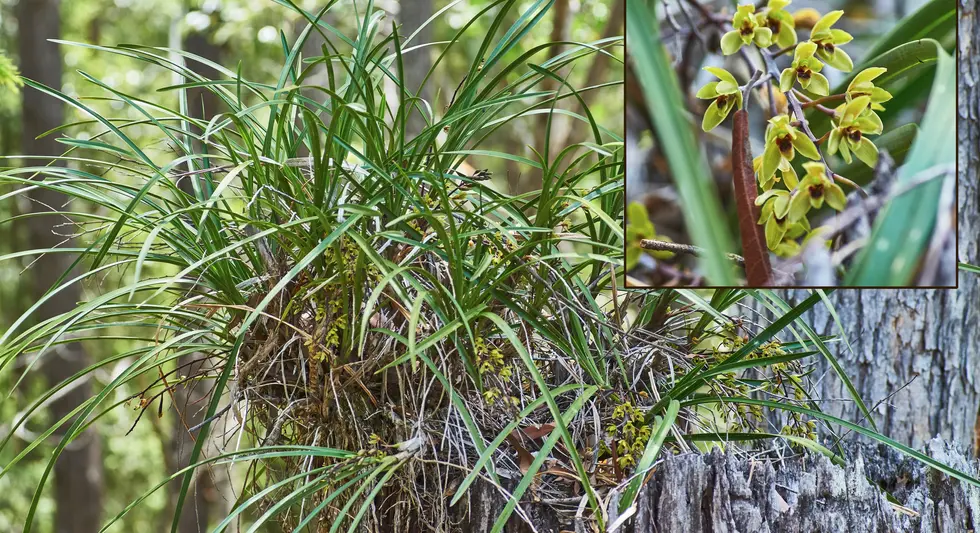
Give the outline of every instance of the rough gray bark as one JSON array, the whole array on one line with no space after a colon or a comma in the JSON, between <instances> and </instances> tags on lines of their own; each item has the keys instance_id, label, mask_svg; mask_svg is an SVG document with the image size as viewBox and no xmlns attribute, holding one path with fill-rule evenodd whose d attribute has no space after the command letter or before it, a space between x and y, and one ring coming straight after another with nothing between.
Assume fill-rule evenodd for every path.
<instances>
[{"instance_id":1,"label":"rough gray bark","mask_svg":"<svg viewBox=\"0 0 980 533\"><path fill-rule=\"evenodd\" d=\"M669 458L656 470L637 502L638 511L629 531L666 533L751 532L768 533L841 532L846 531L884 533L951 533L972 530L980 514L980 489L932 471L886 447L867 446L860 449L846 469L835 466L824 456L807 456L783 462L775 468L771 462L752 462L716 451L709 455L689 454ZM976 463L966 459L942 441L936 440L929 444L927 452L934 457L976 475ZM907 511L901 512L889 502L876 484L887 488Z\"/></svg>"},{"instance_id":2,"label":"rough gray bark","mask_svg":"<svg viewBox=\"0 0 980 533\"><path fill-rule=\"evenodd\" d=\"M957 290L838 290L831 298L853 348L850 353L842 343L833 349L868 406L884 400L874 414L879 429L889 436L917 448L936 436L977 452L975 437L980 394L980 310L976 304L980 299L980 277L960 271ZM958 92L958 260L976 265L980 259L980 186L977 170L980 164L978 115L980 63L980 27L975 24L975 2L961 0L959 8ZM819 306L805 317L818 333L840 332L825 307ZM838 379L827 377L816 392L823 398L847 398L848 394ZM857 421L857 410L851 402L832 402L823 406L828 412ZM796 301L805 296L798 290L789 297Z\"/></svg>"},{"instance_id":3,"label":"rough gray bark","mask_svg":"<svg viewBox=\"0 0 980 533\"><path fill-rule=\"evenodd\" d=\"M616 530L624 533L833 533L849 531L875 533L960 533L974 530L980 517L980 488L953 479L882 444L848 444L849 461L845 469L837 466L824 456L809 454L779 461L768 458L749 459L743 454L725 454L716 449L710 454L691 453L667 457L657 465L635 503L635 513ZM490 531L506 500L488 483L478 483L472 488L468 501L453 508L453 514L442 523L446 531L486 533ZM590 531L588 522L576 523L575 517L557 515L549 506L538 501L521 503L538 532ZM965 473L976 476L978 463L941 439L933 439L924 448L926 454ZM532 530L521 520L513 515L505 531L520 532ZM609 516L607 527L618 520L616 516ZM888 501L886 493L895 499L896 505ZM604 493L603 501L614 501Z\"/></svg>"},{"instance_id":4,"label":"rough gray bark","mask_svg":"<svg viewBox=\"0 0 980 533\"><path fill-rule=\"evenodd\" d=\"M60 454L54 468L56 510L54 524L55 533L88 533L100 531L103 485L103 469L100 437L93 425ZM57 89L61 89L62 65L58 45L49 41L60 36L60 0L21 0L17 6L20 67L23 76ZM22 94L23 124L21 149L23 153L43 159L25 158L25 165L44 165L64 151L53 136L35 139L41 134L62 124L64 117L63 105L39 91L25 87ZM73 342L48 351L43 362L43 371L49 386L54 387L91 364L91 359L80 343ZM32 217L26 222L27 238L32 248L49 248L72 245L65 235L71 227L57 227L70 220L53 216ZM66 254L49 254L39 258L34 266L29 269L34 298L41 298L76 259ZM92 387L87 379L50 405L50 417L55 420L60 420L91 396ZM40 320L71 311L80 299L80 287L75 284L64 289L42 306L37 316ZM30 192L31 208L36 214L60 208L67 199L59 193L39 188ZM61 429L54 436L61 438Z\"/></svg>"}]
</instances>

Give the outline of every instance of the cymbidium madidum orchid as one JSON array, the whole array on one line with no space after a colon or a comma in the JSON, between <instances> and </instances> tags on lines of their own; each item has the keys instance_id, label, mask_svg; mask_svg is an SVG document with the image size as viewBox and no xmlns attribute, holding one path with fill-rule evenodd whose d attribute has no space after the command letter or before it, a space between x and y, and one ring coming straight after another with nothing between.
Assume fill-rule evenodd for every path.
<instances>
[{"instance_id":1,"label":"cymbidium madidum orchid","mask_svg":"<svg viewBox=\"0 0 980 533\"><path fill-rule=\"evenodd\" d=\"M709 82L700 89L696 95L697 98L714 100L709 106L704 115L702 122L702 129L707 132L716 127L728 116L733 109L742 108L742 95L737 81L732 74L724 69L716 67L705 67L703 68L720 79L716 82Z\"/></svg>"},{"instance_id":2,"label":"cymbidium madidum orchid","mask_svg":"<svg viewBox=\"0 0 980 533\"><path fill-rule=\"evenodd\" d=\"M874 143L865 136L881 134L883 127L880 118L870 109L871 97L867 96L861 96L839 106L835 114L840 117L830 132L827 145L827 150L830 155L839 151L844 160L848 163L852 162L851 153L863 162L873 168L877 162L878 156L878 150Z\"/></svg>"},{"instance_id":3,"label":"cymbidium madidum orchid","mask_svg":"<svg viewBox=\"0 0 980 533\"><path fill-rule=\"evenodd\" d=\"M755 5L749 4L738 6L732 22L734 29L724 34L721 40L721 47L723 55L731 55L736 53L744 46L754 43L760 47L767 47L771 45L773 34L772 30L755 17Z\"/></svg>"}]
</instances>

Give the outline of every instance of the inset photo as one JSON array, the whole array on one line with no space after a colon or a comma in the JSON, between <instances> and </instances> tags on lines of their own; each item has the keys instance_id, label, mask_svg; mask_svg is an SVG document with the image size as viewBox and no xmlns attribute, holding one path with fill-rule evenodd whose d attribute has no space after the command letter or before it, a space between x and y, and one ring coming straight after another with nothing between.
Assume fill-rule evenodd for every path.
<instances>
[{"instance_id":1,"label":"inset photo","mask_svg":"<svg viewBox=\"0 0 980 533\"><path fill-rule=\"evenodd\" d=\"M627 0L627 144L625 249L627 287L956 287L957 132L956 5L953 0L808 1L772 0L753 3L695 0Z\"/></svg>"}]
</instances>

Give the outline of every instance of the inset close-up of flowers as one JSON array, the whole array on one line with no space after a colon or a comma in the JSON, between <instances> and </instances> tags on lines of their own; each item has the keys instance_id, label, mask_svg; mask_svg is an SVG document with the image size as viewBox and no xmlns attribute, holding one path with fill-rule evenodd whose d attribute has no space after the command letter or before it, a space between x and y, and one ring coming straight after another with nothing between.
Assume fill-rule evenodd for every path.
<instances>
[{"instance_id":1,"label":"inset close-up of flowers","mask_svg":"<svg viewBox=\"0 0 980 533\"><path fill-rule=\"evenodd\" d=\"M789 0L739 4L694 0L636 1L644 5L645 21L634 21L635 35L628 31L626 236L626 286L952 287L956 285L956 6L952 0L875 3L812 1L798 5Z\"/></svg>"}]
</instances>

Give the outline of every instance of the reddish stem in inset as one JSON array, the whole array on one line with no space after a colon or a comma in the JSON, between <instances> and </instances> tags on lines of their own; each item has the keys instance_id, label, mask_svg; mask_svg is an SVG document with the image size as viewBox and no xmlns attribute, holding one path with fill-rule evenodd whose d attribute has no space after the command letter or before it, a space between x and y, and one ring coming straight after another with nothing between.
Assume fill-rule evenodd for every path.
<instances>
[{"instance_id":1,"label":"reddish stem in inset","mask_svg":"<svg viewBox=\"0 0 980 533\"><path fill-rule=\"evenodd\" d=\"M743 108L734 112L732 152L732 165L739 226L745 262L745 269L748 287L761 287L770 286L772 282L772 272L763 229L757 222L760 210L755 204L757 193L757 187L752 164L752 158L749 143L749 133L748 114Z\"/></svg>"}]
</instances>

